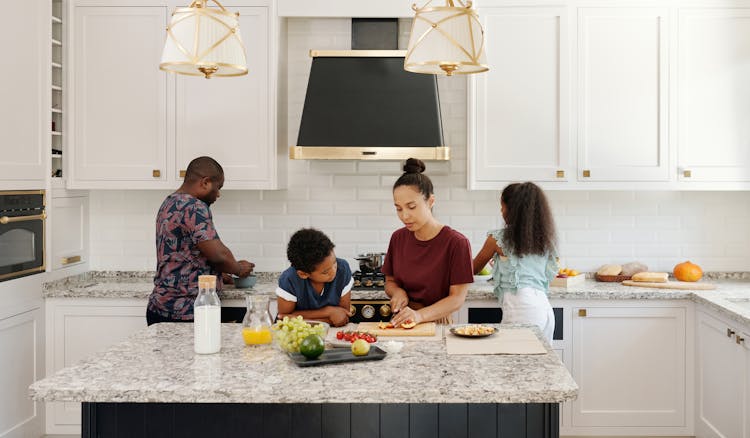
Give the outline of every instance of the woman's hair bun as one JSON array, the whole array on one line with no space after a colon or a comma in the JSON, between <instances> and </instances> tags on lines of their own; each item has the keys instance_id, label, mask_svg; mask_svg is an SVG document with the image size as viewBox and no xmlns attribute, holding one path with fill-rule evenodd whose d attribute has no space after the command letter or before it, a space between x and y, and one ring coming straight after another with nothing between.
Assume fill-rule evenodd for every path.
<instances>
[{"instance_id":1,"label":"woman's hair bun","mask_svg":"<svg viewBox=\"0 0 750 438\"><path fill-rule=\"evenodd\" d=\"M408 158L403 167L403 171L406 173L422 173L425 171L426 167L423 161L415 158Z\"/></svg>"}]
</instances>

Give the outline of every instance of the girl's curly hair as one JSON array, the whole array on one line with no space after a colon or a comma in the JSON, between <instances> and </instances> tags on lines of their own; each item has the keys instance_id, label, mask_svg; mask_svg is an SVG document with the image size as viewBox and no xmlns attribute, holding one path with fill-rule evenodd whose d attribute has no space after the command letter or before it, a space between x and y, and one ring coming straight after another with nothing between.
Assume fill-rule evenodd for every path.
<instances>
[{"instance_id":1,"label":"girl's curly hair","mask_svg":"<svg viewBox=\"0 0 750 438\"><path fill-rule=\"evenodd\" d=\"M543 255L556 253L556 234L554 222L549 204L545 195L541 188L530 182L509 184L503 191L501 197L501 202L505 204L506 210L504 217L506 224L502 244L518 256L529 254Z\"/></svg>"}]
</instances>

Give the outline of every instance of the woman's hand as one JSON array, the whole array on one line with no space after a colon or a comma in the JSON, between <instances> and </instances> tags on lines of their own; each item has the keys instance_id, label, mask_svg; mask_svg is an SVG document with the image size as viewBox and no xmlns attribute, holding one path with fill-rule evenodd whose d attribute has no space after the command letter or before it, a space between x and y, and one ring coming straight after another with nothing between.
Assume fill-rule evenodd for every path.
<instances>
[{"instance_id":1,"label":"woman's hand","mask_svg":"<svg viewBox=\"0 0 750 438\"><path fill-rule=\"evenodd\" d=\"M402 324L408 321L418 324L423 322L423 318L421 314L417 311L408 307L402 309L392 317L391 322L394 326L394 327L398 327Z\"/></svg>"},{"instance_id":2,"label":"woman's hand","mask_svg":"<svg viewBox=\"0 0 750 438\"><path fill-rule=\"evenodd\" d=\"M407 308L409 301L408 297L405 291L401 290L394 291L392 297L391 295L390 303L393 314L400 312L402 309Z\"/></svg>"}]
</instances>

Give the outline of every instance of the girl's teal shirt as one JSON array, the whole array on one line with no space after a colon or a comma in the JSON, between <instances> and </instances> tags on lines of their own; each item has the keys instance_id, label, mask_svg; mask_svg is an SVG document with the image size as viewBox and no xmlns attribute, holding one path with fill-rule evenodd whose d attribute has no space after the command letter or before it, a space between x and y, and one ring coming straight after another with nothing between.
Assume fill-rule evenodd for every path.
<instances>
[{"instance_id":1,"label":"girl's teal shirt","mask_svg":"<svg viewBox=\"0 0 750 438\"><path fill-rule=\"evenodd\" d=\"M492 274L495 285L494 291L501 303L505 292L515 293L519 288L528 287L543 291L547 293L551 279L557 274L557 263L555 254L517 256L508 248L503 247L502 241L504 229L488 231L488 236L492 236L497 242L497 246L501 248L504 256L494 253L494 264Z\"/></svg>"}]
</instances>

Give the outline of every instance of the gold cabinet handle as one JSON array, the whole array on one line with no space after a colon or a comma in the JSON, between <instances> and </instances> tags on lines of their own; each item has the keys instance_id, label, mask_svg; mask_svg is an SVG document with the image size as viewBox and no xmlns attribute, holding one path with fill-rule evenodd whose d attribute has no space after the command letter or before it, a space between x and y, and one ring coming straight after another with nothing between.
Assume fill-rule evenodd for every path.
<instances>
[{"instance_id":1,"label":"gold cabinet handle","mask_svg":"<svg viewBox=\"0 0 750 438\"><path fill-rule=\"evenodd\" d=\"M152 172L153 177L155 178L159 178L161 175L161 173L159 169L154 169Z\"/></svg>"},{"instance_id":2,"label":"gold cabinet handle","mask_svg":"<svg viewBox=\"0 0 750 438\"><path fill-rule=\"evenodd\" d=\"M590 177L590 170L583 170L582 175L583 173L583 177Z\"/></svg>"},{"instance_id":3,"label":"gold cabinet handle","mask_svg":"<svg viewBox=\"0 0 750 438\"><path fill-rule=\"evenodd\" d=\"M683 170L683 177L687 178L691 177L691 170Z\"/></svg>"},{"instance_id":4,"label":"gold cabinet handle","mask_svg":"<svg viewBox=\"0 0 750 438\"><path fill-rule=\"evenodd\" d=\"M736 342L739 346L740 345L746 340L744 338L739 335L736 335Z\"/></svg>"},{"instance_id":5,"label":"gold cabinet handle","mask_svg":"<svg viewBox=\"0 0 750 438\"><path fill-rule=\"evenodd\" d=\"M179 176L182 178L184 178L186 174L186 170L180 170L179 172Z\"/></svg>"},{"instance_id":6,"label":"gold cabinet handle","mask_svg":"<svg viewBox=\"0 0 750 438\"><path fill-rule=\"evenodd\" d=\"M581 317L586 317L587 315L587 310L585 309L579 309L578 312L578 316Z\"/></svg>"},{"instance_id":7,"label":"gold cabinet handle","mask_svg":"<svg viewBox=\"0 0 750 438\"><path fill-rule=\"evenodd\" d=\"M727 328L727 337L731 337L730 338L734 335L735 335L735 331L730 328Z\"/></svg>"},{"instance_id":8,"label":"gold cabinet handle","mask_svg":"<svg viewBox=\"0 0 750 438\"><path fill-rule=\"evenodd\" d=\"M63 257L61 263L62 261L62 265L66 265L79 262L81 261L81 257L82 256L78 255L77 256Z\"/></svg>"},{"instance_id":9,"label":"gold cabinet handle","mask_svg":"<svg viewBox=\"0 0 750 438\"><path fill-rule=\"evenodd\" d=\"M556 177L559 178L564 178L565 176L565 171L563 170L557 170L556 173Z\"/></svg>"},{"instance_id":10,"label":"gold cabinet handle","mask_svg":"<svg viewBox=\"0 0 750 438\"><path fill-rule=\"evenodd\" d=\"M13 217L4 216L0 217L0 224L6 224L10 223L27 221L34 220L44 220L47 216L45 211L43 213L36 215L21 216Z\"/></svg>"}]
</instances>

